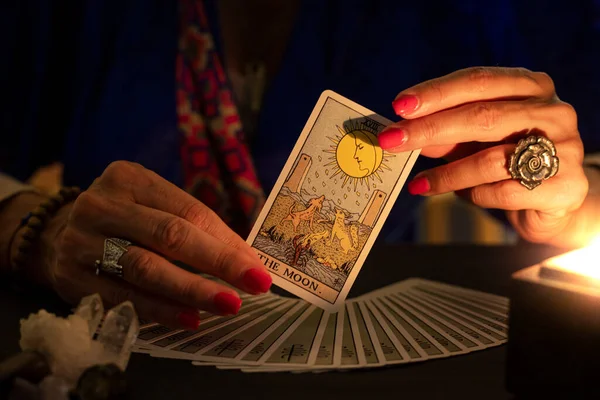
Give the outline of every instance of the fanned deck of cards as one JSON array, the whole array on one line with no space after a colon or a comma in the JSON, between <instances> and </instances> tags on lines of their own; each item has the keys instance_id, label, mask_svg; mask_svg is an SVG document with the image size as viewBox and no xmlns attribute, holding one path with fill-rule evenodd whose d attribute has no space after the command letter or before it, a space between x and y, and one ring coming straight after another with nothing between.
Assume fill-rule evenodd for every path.
<instances>
[{"instance_id":1,"label":"fanned deck of cards","mask_svg":"<svg viewBox=\"0 0 600 400\"><path fill-rule=\"evenodd\" d=\"M255 250L272 275L275 284L301 298L282 297L272 293L256 296L241 295L244 304L237 315L223 317L201 312L201 325L197 331L174 330L151 322L142 326L136 345L137 351L161 357L191 360L197 365L256 372L287 371L321 371L401 364L461 354L501 344L506 342L508 299L493 295L420 279L409 279L375 291L355 299L345 299L418 156L419 151L391 154L379 148L377 136L390 121L331 91L325 91L321 96L298 140L247 241ZM402 268L390 260L390 268Z\"/></svg>"},{"instance_id":2,"label":"fanned deck of cards","mask_svg":"<svg viewBox=\"0 0 600 400\"><path fill-rule=\"evenodd\" d=\"M463 354L502 344L507 340L507 322L508 302L506 298L428 280L412 278L346 301L342 310L331 313L303 300L283 297L270 293L264 295L244 298L244 303L238 315L223 317L205 315L198 331L173 330L153 323L142 326L136 345L137 351L160 357L191 360L198 366L215 366L222 369L240 369L245 372L311 371L317 372L410 363Z\"/></svg>"}]
</instances>

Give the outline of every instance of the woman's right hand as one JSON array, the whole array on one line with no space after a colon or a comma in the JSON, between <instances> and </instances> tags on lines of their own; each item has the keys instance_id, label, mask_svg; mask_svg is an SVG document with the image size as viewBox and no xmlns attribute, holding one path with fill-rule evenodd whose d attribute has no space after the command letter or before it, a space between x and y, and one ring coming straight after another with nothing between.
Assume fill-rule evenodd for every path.
<instances>
[{"instance_id":1,"label":"woman's right hand","mask_svg":"<svg viewBox=\"0 0 600 400\"><path fill-rule=\"evenodd\" d=\"M62 298L71 303L76 303L84 296L99 292L104 302L111 306L131 299L140 317L172 326L194 329L199 325L198 309L223 315L237 313L242 302L235 290L175 266L170 260L178 260L202 272L215 276L248 293L255 294L267 292L273 280L250 246L236 234L211 210L193 197L154 173L137 164L119 161L108 166L102 175L73 203L60 211L43 237L43 263L48 282ZM123 268L123 278L116 278L104 274L96 275L95 261L102 259L105 238L123 238L133 243L119 261Z\"/></svg>"}]
</instances>

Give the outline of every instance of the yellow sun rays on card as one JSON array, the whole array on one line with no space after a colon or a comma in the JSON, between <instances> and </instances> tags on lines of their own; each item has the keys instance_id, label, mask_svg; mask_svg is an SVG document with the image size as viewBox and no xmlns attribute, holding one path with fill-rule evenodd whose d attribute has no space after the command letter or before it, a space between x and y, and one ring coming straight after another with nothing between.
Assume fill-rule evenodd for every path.
<instances>
[{"instance_id":1,"label":"yellow sun rays on card","mask_svg":"<svg viewBox=\"0 0 600 400\"><path fill-rule=\"evenodd\" d=\"M339 133L334 137L327 137L333 144L324 152L332 154L328 157L331 161L324 165L333 167L333 173L329 178L333 178L341 174L343 175L342 183L342 187L349 183L354 186L355 192L358 184L365 185L369 191L376 177L381 182L383 182L380 174L383 169L391 170L387 165L388 158L393 156L383 151L379 146L376 135L369 131L356 126L347 128L336 126Z\"/></svg>"}]
</instances>

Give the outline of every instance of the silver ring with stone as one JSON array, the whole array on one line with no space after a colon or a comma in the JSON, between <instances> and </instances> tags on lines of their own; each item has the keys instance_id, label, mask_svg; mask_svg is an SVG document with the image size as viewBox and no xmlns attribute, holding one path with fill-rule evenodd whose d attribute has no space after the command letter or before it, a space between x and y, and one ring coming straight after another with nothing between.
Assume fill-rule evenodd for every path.
<instances>
[{"instance_id":1,"label":"silver ring with stone","mask_svg":"<svg viewBox=\"0 0 600 400\"><path fill-rule=\"evenodd\" d=\"M509 165L509 172L513 180L519 180L522 185L531 190L541 185L543 181L551 178L558 172L559 166L559 161L554 143L549 139L542 136L534 136L532 135L520 140L510 158Z\"/></svg>"},{"instance_id":2,"label":"silver ring with stone","mask_svg":"<svg viewBox=\"0 0 600 400\"><path fill-rule=\"evenodd\" d=\"M119 263L120 259L127 250L127 247L131 245L132 243L126 240L118 238L107 238L104 242L104 250L102 260L95 260L96 270L96 275L99 275L101 272L110 275L122 278L123 276L123 267Z\"/></svg>"}]
</instances>

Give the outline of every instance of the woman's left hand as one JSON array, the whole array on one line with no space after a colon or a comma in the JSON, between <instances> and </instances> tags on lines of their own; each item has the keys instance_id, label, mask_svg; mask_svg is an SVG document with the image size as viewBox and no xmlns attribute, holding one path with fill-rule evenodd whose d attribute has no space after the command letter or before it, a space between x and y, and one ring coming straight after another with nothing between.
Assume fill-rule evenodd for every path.
<instances>
[{"instance_id":1,"label":"woman's left hand","mask_svg":"<svg viewBox=\"0 0 600 400\"><path fill-rule=\"evenodd\" d=\"M490 68L478 67L458 71L443 77L424 82L400 93L392 103L396 113L405 119L386 128L379 136L380 145L385 150L395 153L422 148L421 154L428 157L445 158L448 164L419 173L408 185L409 193L427 196L455 191L458 195L481 207L506 210L508 219L523 238L530 241L553 243L558 234L569 225L572 215L582 204L588 191L588 183L582 165L584 152L577 126L577 116L573 107L558 99L552 80L548 75L519 68ZM530 135L545 136L555 144L559 165L558 172L532 191L525 187L509 173L509 160L518 140Z\"/></svg>"}]
</instances>

